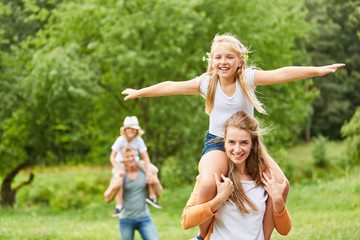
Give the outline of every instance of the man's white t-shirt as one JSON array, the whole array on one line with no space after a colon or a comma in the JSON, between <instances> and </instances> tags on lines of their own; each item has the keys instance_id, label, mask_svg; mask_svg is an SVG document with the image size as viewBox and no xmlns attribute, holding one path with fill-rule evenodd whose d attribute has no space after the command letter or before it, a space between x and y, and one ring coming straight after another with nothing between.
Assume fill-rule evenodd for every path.
<instances>
[{"instance_id":1,"label":"man's white t-shirt","mask_svg":"<svg viewBox=\"0 0 360 240\"><path fill-rule=\"evenodd\" d=\"M215 217L213 228L210 238L210 240L238 239L251 240L264 240L263 223L263 219L266 208L266 202L268 195L264 189L263 185L256 186L254 181L241 181L244 190L246 194L249 198L255 205L259 211L252 210L247 204L246 207L249 211L249 214L242 214L239 210L236 205L227 201L220 207L219 206L218 211Z\"/></svg>"},{"instance_id":2,"label":"man's white t-shirt","mask_svg":"<svg viewBox=\"0 0 360 240\"><path fill-rule=\"evenodd\" d=\"M215 96L214 101L214 106L210 114L209 134L210 133L219 137L224 137L224 124L227 119L232 115L238 111L243 111L252 117L254 114L254 107L248 99L241 88L240 84L236 80L236 90L233 96L230 97L225 94L221 88L220 81L217 84ZM254 88L254 83L255 69L249 68L245 70L245 74L250 86ZM201 81L200 88L201 93L206 96L210 79L210 76L205 76L205 78ZM200 78L200 77L196 78L199 85Z\"/></svg>"},{"instance_id":3,"label":"man's white t-shirt","mask_svg":"<svg viewBox=\"0 0 360 240\"><path fill-rule=\"evenodd\" d=\"M140 136L135 137L132 141L128 142L126 138L123 136L119 136L114 143L111 148L118 153L117 154L115 158L116 163L117 162L119 162L123 161L123 156L121 150L123 147L128 146L132 147L136 152L137 153L136 160L137 162L140 158L138 152L142 153L147 151L147 148L143 140Z\"/></svg>"}]
</instances>

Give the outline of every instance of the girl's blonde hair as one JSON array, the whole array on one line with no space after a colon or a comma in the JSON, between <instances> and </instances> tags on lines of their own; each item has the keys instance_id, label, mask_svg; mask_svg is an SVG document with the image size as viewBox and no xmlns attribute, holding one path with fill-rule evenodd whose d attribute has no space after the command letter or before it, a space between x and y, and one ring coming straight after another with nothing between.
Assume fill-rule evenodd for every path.
<instances>
[{"instance_id":1,"label":"girl's blonde hair","mask_svg":"<svg viewBox=\"0 0 360 240\"><path fill-rule=\"evenodd\" d=\"M213 108L214 104L215 93L217 84L219 80L219 76L215 72L212 65L213 64L214 50L218 44L222 44L230 48L234 51L240 62L240 66L237 71L235 78L239 83L244 93L247 98L252 104L258 112L266 114L265 110L262 103L258 100L255 94L253 89L248 82L245 74L246 66L245 56L247 56L248 52L247 48L234 36L228 33L221 35L217 34L214 38L212 42L211 51L208 55L208 65L207 74L210 75L210 79L206 99L206 105L205 110L207 114L210 114Z\"/></svg>"},{"instance_id":2,"label":"girl's blonde hair","mask_svg":"<svg viewBox=\"0 0 360 240\"><path fill-rule=\"evenodd\" d=\"M261 132L258 121L254 118L248 115L243 111L239 111L232 115L225 123L225 142L226 140L227 129L230 127L233 127L241 129L246 131L250 133L252 141L252 149L247 159L246 160L245 165L251 176L254 180L257 186L261 183L262 177L262 173L267 170L269 166L265 157L268 153L266 147L263 145ZM229 169L227 176L230 178L234 185L234 190L229 198L237 206L241 213L250 213L246 208L245 203L251 207L252 209L257 210L256 206L253 203L247 196L244 190L238 173L237 173L235 164L228 158Z\"/></svg>"}]
</instances>

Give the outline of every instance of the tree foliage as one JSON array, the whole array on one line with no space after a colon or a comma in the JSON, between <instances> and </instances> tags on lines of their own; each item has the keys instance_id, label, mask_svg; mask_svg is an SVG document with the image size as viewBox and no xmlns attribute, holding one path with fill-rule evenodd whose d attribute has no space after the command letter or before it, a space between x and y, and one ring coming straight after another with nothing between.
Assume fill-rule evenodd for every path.
<instances>
[{"instance_id":1,"label":"tree foliage","mask_svg":"<svg viewBox=\"0 0 360 240\"><path fill-rule=\"evenodd\" d=\"M348 0L344 1L334 0L307 0L307 6L309 10L309 20L316 26L306 40L305 46L310 54L312 64L317 65L324 65L336 62L346 63L346 68L342 69L333 74L316 79L315 86L320 90L320 94L313 103L314 111L311 128L314 135L322 134L334 139L341 137L340 129L344 122L349 120L355 111L356 107L360 105L360 95L356 93L360 91L360 31L360 2L357 0Z\"/></svg>"},{"instance_id":2,"label":"tree foliage","mask_svg":"<svg viewBox=\"0 0 360 240\"><path fill-rule=\"evenodd\" d=\"M13 2L7 0L0 5L1 24L1 57L0 96L2 101L8 103L0 109L0 176L7 176L24 163L28 165L89 162L107 163L111 145L118 135L125 116L136 115L146 132L144 136L152 162L167 174L164 182L181 183L192 180L196 174L204 137L208 124L208 118L204 112L204 99L199 96L174 96L155 98L144 98L125 102L121 93L125 88L141 88L167 80L184 80L193 78L207 70L202 58L210 48L211 40L216 33L230 32L238 36L243 43L251 48L250 62L263 69L270 69L293 64L294 59L303 58L303 52L295 50L296 39L304 37L309 30L304 20L306 13L302 1L280 0L270 2L261 0L250 1L160 0L109 1L93 0L58 1L52 0L21 0ZM294 141L311 113L310 105L316 93L311 87L312 81L301 81L294 83L277 85L258 88L259 97L266 105L270 116L258 116L268 125L273 126L274 131L264 139L273 146ZM22 26L32 25L27 33L21 31ZM9 182L6 187L8 192L14 190ZM11 22L7 20L9 16L19 21Z\"/></svg>"}]
</instances>

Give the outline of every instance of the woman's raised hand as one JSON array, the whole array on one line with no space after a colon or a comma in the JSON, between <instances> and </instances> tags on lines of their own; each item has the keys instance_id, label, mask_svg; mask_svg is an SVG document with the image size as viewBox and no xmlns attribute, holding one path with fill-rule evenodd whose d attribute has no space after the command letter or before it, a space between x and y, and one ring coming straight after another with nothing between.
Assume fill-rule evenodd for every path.
<instances>
[{"instance_id":1,"label":"woman's raised hand","mask_svg":"<svg viewBox=\"0 0 360 240\"><path fill-rule=\"evenodd\" d=\"M286 187L286 182L284 178L284 176L281 182L277 182L272 170L270 168L270 176L268 176L264 171L263 176L263 181L264 187L265 189L272 199L282 199L282 197Z\"/></svg>"},{"instance_id":2,"label":"woman's raised hand","mask_svg":"<svg viewBox=\"0 0 360 240\"><path fill-rule=\"evenodd\" d=\"M226 201L234 190L233 182L228 178L221 174L222 181L221 181L216 173L214 173L214 176L217 189L217 196L221 198L224 201Z\"/></svg>"}]
</instances>

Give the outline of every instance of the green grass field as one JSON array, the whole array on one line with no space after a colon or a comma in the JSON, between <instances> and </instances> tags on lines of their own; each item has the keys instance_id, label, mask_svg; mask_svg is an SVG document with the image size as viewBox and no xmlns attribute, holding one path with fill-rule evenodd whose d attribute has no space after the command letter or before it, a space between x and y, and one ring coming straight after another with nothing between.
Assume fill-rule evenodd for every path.
<instances>
[{"instance_id":1,"label":"green grass field","mask_svg":"<svg viewBox=\"0 0 360 240\"><path fill-rule=\"evenodd\" d=\"M312 149L313 151L313 142L309 142L311 143L305 143L297 145L289 149L288 150L289 158L290 156L292 162L298 166L302 166L312 164L313 162ZM333 159L337 159L343 157L345 153L345 144L342 142L335 141L331 142L326 143L326 155Z\"/></svg>"},{"instance_id":2,"label":"green grass field","mask_svg":"<svg viewBox=\"0 0 360 240\"><path fill-rule=\"evenodd\" d=\"M103 200L102 192L106 189L111 167L79 166L77 167L61 167L36 170L36 176L31 186L21 190L18 195L18 202L14 209L0 210L0 240L33 240L54 239L59 240L120 239L119 220L111 217L115 203L106 204ZM360 239L360 168L354 168L346 171L342 177L331 180L317 181L305 184L297 184L291 185L287 206L292 218L292 229L288 236L284 237L274 232L272 239L297 239L301 240L328 239ZM182 210L185 205L193 186L187 186L179 188L166 188L160 201L164 208L159 210L150 207L151 216L158 230L161 240L188 239L195 236L197 229L183 230L180 223ZM292 155L291 152L301 148L300 152L305 156L310 147L300 146L289 150L290 155L296 158L301 154ZM49 194L54 196L55 200L47 201ZM16 181L26 178L23 172ZM311 153L304 161L310 162ZM66 203L79 208L69 207ZM135 239L141 239L138 233Z\"/></svg>"}]
</instances>

